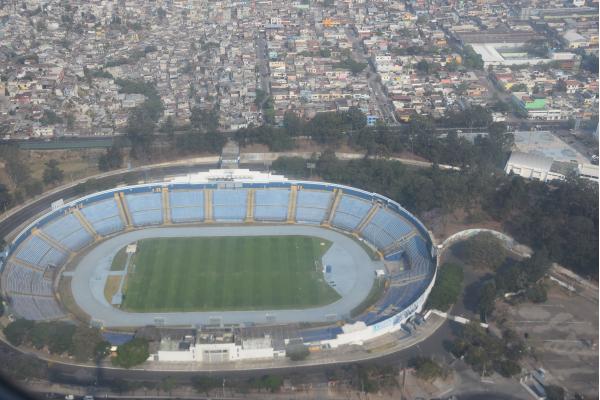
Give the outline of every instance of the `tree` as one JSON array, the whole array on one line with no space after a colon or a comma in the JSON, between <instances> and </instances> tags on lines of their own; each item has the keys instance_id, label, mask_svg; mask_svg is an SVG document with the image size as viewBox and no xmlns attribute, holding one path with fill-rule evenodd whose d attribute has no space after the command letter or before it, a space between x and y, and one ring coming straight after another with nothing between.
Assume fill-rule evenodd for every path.
<instances>
[{"instance_id":1,"label":"tree","mask_svg":"<svg viewBox=\"0 0 600 400\"><path fill-rule=\"evenodd\" d=\"M461 243L457 248L458 255L466 262L472 266L495 270L503 263L507 256L507 252L502 241L492 234L487 232L484 232L472 237Z\"/></svg>"},{"instance_id":2,"label":"tree","mask_svg":"<svg viewBox=\"0 0 600 400\"><path fill-rule=\"evenodd\" d=\"M547 299L547 291L545 286L541 283L537 283L528 288L526 293L527 299L534 303L544 303Z\"/></svg>"},{"instance_id":3,"label":"tree","mask_svg":"<svg viewBox=\"0 0 600 400\"><path fill-rule=\"evenodd\" d=\"M303 120L297 116L295 112L287 110L284 115L283 124L284 128L288 135L293 136L300 136L304 134L305 125Z\"/></svg>"},{"instance_id":4,"label":"tree","mask_svg":"<svg viewBox=\"0 0 600 400\"><path fill-rule=\"evenodd\" d=\"M111 345L108 341L103 340L99 342L98 342L94 348L94 359L97 360L101 360L107 357L110 353Z\"/></svg>"},{"instance_id":5,"label":"tree","mask_svg":"<svg viewBox=\"0 0 600 400\"><path fill-rule=\"evenodd\" d=\"M45 343L47 346L49 351L54 354L61 354L65 353L71 349L73 337L76 329L76 326L70 323L59 321L54 321L50 322L40 322L36 324L32 333L32 336L38 328L42 330L42 335L46 334Z\"/></svg>"},{"instance_id":6,"label":"tree","mask_svg":"<svg viewBox=\"0 0 600 400\"><path fill-rule=\"evenodd\" d=\"M531 56L540 58L544 58L548 56L548 52L550 51L547 41L544 39L533 39L526 42L522 49Z\"/></svg>"},{"instance_id":7,"label":"tree","mask_svg":"<svg viewBox=\"0 0 600 400\"><path fill-rule=\"evenodd\" d=\"M129 114L126 128L127 136L132 145L131 152L133 157L138 159L143 158L147 155L150 149L154 136L155 123L150 114L144 107L136 107Z\"/></svg>"},{"instance_id":8,"label":"tree","mask_svg":"<svg viewBox=\"0 0 600 400\"><path fill-rule=\"evenodd\" d=\"M496 363L495 369L498 373L504 377L508 378L518 374L521 372L521 368L517 361L510 360L501 360Z\"/></svg>"},{"instance_id":9,"label":"tree","mask_svg":"<svg viewBox=\"0 0 600 400\"><path fill-rule=\"evenodd\" d=\"M524 83L519 83L515 84L510 87L510 91L514 93L515 92L527 92L529 91L528 86Z\"/></svg>"},{"instance_id":10,"label":"tree","mask_svg":"<svg viewBox=\"0 0 600 400\"><path fill-rule=\"evenodd\" d=\"M43 174L43 180L45 184L54 184L62 182L64 175L63 171L59 167L59 163L56 159L51 159L45 163L45 168Z\"/></svg>"},{"instance_id":11,"label":"tree","mask_svg":"<svg viewBox=\"0 0 600 400\"><path fill-rule=\"evenodd\" d=\"M167 118L160 128L160 131L169 135L169 137L173 135L175 131L175 127L174 122L172 116L168 116Z\"/></svg>"},{"instance_id":12,"label":"tree","mask_svg":"<svg viewBox=\"0 0 600 400\"><path fill-rule=\"evenodd\" d=\"M488 315L492 313L495 307L496 291L496 286L494 281L490 280L482 285L479 292L479 311L482 317L482 320L486 320Z\"/></svg>"},{"instance_id":13,"label":"tree","mask_svg":"<svg viewBox=\"0 0 600 400\"><path fill-rule=\"evenodd\" d=\"M420 74L427 75L430 73L430 64L425 59L421 59L416 65L416 69Z\"/></svg>"},{"instance_id":14,"label":"tree","mask_svg":"<svg viewBox=\"0 0 600 400\"><path fill-rule=\"evenodd\" d=\"M123 157L120 150L119 146L112 144L114 145L107 149L105 154L101 155L98 162L98 167L100 171L107 171L120 168L123 162Z\"/></svg>"},{"instance_id":15,"label":"tree","mask_svg":"<svg viewBox=\"0 0 600 400\"><path fill-rule=\"evenodd\" d=\"M430 358L426 357L416 357L408 361L410 366L415 369L416 376L420 379L428 381L433 381L438 378L445 378L447 375L447 371L442 368L439 364Z\"/></svg>"},{"instance_id":16,"label":"tree","mask_svg":"<svg viewBox=\"0 0 600 400\"><path fill-rule=\"evenodd\" d=\"M363 71L367 66L367 64L358 62L353 59L349 57L348 58L333 65L334 68L345 69L350 70L353 75L357 75Z\"/></svg>"},{"instance_id":17,"label":"tree","mask_svg":"<svg viewBox=\"0 0 600 400\"><path fill-rule=\"evenodd\" d=\"M90 360L103 353L101 346L106 346L104 339L102 337L98 328L82 326L77 326L72 338L72 344L69 352L79 361L83 361Z\"/></svg>"},{"instance_id":18,"label":"tree","mask_svg":"<svg viewBox=\"0 0 600 400\"><path fill-rule=\"evenodd\" d=\"M5 211L12 205L13 199L8 189L5 184L0 184L0 209L3 213Z\"/></svg>"},{"instance_id":19,"label":"tree","mask_svg":"<svg viewBox=\"0 0 600 400\"><path fill-rule=\"evenodd\" d=\"M561 79L559 79L555 84L553 87L552 91L555 93L565 93L567 90L567 86L565 80Z\"/></svg>"},{"instance_id":20,"label":"tree","mask_svg":"<svg viewBox=\"0 0 600 400\"><path fill-rule=\"evenodd\" d=\"M162 21L166 16L166 11L161 7L160 6L157 10L157 15L160 21Z\"/></svg>"},{"instance_id":21,"label":"tree","mask_svg":"<svg viewBox=\"0 0 600 400\"><path fill-rule=\"evenodd\" d=\"M33 197L43 193L43 185L41 181L36 179L33 179L23 184L25 192L28 197Z\"/></svg>"},{"instance_id":22,"label":"tree","mask_svg":"<svg viewBox=\"0 0 600 400\"><path fill-rule=\"evenodd\" d=\"M14 185L20 185L27 181L31 178L30 167L23 161L27 159L18 147L11 145L0 145L0 156L4 159L6 171Z\"/></svg>"},{"instance_id":23,"label":"tree","mask_svg":"<svg viewBox=\"0 0 600 400\"><path fill-rule=\"evenodd\" d=\"M582 69L595 74L598 74L599 68L599 59L597 55L593 54L588 54L584 53L582 57L581 66Z\"/></svg>"},{"instance_id":24,"label":"tree","mask_svg":"<svg viewBox=\"0 0 600 400\"><path fill-rule=\"evenodd\" d=\"M484 62L481 56L477 53L474 50L471 45L466 45L468 46L464 46L462 54L463 61L462 62L465 67L472 69L483 70L484 66Z\"/></svg>"},{"instance_id":25,"label":"tree","mask_svg":"<svg viewBox=\"0 0 600 400\"><path fill-rule=\"evenodd\" d=\"M50 110L44 110L42 118L40 119L40 123L44 126L52 125L60 123L62 123L62 118L57 115L54 111Z\"/></svg>"},{"instance_id":26,"label":"tree","mask_svg":"<svg viewBox=\"0 0 600 400\"><path fill-rule=\"evenodd\" d=\"M196 130L201 132L214 131L218 128L219 124L217 111L214 109L210 109L210 110L196 106L191 110L190 122L192 129Z\"/></svg>"},{"instance_id":27,"label":"tree","mask_svg":"<svg viewBox=\"0 0 600 400\"><path fill-rule=\"evenodd\" d=\"M426 307L436 309L442 311L447 311L451 305L455 303L462 289L463 273L462 267L457 264L446 263L440 268L436 277L436 281L428 298Z\"/></svg>"},{"instance_id":28,"label":"tree","mask_svg":"<svg viewBox=\"0 0 600 400\"><path fill-rule=\"evenodd\" d=\"M544 389L546 393L546 399L549 400L564 400L565 398L565 389L559 386L555 385L546 385L545 384Z\"/></svg>"},{"instance_id":29,"label":"tree","mask_svg":"<svg viewBox=\"0 0 600 400\"><path fill-rule=\"evenodd\" d=\"M355 106L351 106L345 113L345 117L346 123L350 125L351 129L356 130L363 129L366 125L366 115L362 111L362 110Z\"/></svg>"},{"instance_id":30,"label":"tree","mask_svg":"<svg viewBox=\"0 0 600 400\"><path fill-rule=\"evenodd\" d=\"M207 376L194 376L191 380L192 385L198 393L205 393L208 397L210 390L211 390L220 386L221 382L217 379Z\"/></svg>"},{"instance_id":31,"label":"tree","mask_svg":"<svg viewBox=\"0 0 600 400\"><path fill-rule=\"evenodd\" d=\"M293 361L299 361L303 360L307 358L309 354L309 350L306 346L302 345L298 345L300 346L293 346L287 349L286 351L286 355Z\"/></svg>"},{"instance_id":32,"label":"tree","mask_svg":"<svg viewBox=\"0 0 600 400\"><path fill-rule=\"evenodd\" d=\"M146 361L149 356L148 343L145 339L135 338L134 339L118 347L117 351L117 355L113 360L114 365L126 368L130 368Z\"/></svg>"},{"instance_id":33,"label":"tree","mask_svg":"<svg viewBox=\"0 0 600 400\"><path fill-rule=\"evenodd\" d=\"M176 384L175 378L171 376L166 376L168 377L163 378L161 382L161 389L171 395L172 391L176 386L177 382Z\"/></svg>"},{"instance_id":34,"label":"tree","mask_svg":"<svg viewBox=\"0 0 600 400\"><path fill-rule=\"evenodd\" d=\"M23 319L17 319L9 324L3 329L4 334L9 342L15 346L18 346L25 342L34 326L34 322L29 320Z\"/></svg>"}]
</instances>

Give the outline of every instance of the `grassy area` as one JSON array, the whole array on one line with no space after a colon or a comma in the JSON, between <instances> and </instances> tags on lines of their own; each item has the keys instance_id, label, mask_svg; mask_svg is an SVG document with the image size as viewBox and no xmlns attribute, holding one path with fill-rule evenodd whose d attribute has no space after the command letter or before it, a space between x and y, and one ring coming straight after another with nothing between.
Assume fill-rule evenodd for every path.
<instances>
[{"instance_id":1,"label":"grassy area","mask_svg":"<svg viewBox=\"0 0 600 400\"><path fill-rule=\"evenodd\" d=\"M378 300L380 299L384 291L385 287L385 279L378 278L373 281L373 284L367 297L356 307L352 310L350 314L352 318L356 317L364 312L370 307Z\"/></svg>"},{"instance_id":2,"label":"grassy area","mask_svg":"<svg viewBox=\"0 0 600 400\"><path fill-rule=\"evenodd\" d=\"M141 312L160 311L256 310L274 309L307 308L328 304L339 299L339 295L323 279L321 259L332 243L321 239L303 236L261 236L257 237L206 237L149 239L138 242L137 251L129 271L122 309Z\"/></svg>"},{"instance_id":3,"label":"grassy area","mask_svg":"<svg viewBox=\"0 0 600 400\"><path fill-rule=\"evenodd\" d=\"M124 270L127 259L126 247L123 247L123 248L119 250L113 258L110 270L113 271L120 271Z\"/></svg>"},{"instance_id":4,"label":"grassy area","mask_svg":"<svg viewBox=\"0 0 600 400\"><path fill-rule=\"evenodd\" d=\"M113 297L117 292L119 288L120 282L122 277L120 276L108 276L105 284L104 291L104 295L106 299L110 304L111 302Z\"/></svg>"}]
</instances>

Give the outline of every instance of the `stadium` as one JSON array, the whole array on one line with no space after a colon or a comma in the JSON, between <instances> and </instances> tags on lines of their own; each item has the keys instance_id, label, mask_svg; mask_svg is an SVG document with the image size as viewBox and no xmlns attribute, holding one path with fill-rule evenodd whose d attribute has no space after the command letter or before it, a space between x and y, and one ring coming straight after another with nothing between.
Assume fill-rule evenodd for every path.
<instances>
[{"instance_id":1,"label":"stadium","mask_svg":"<svg viewBox=\"0 0 600 400\"><path fill-rule=\"evenodd\" d=\"M54 207L18 233L5 254L1 278L2 290L12 314L35 321L79 320L107 329L133 329L144 326L200 328L204 326L259 327L266 333L270 327L295 326L286 336L309 345L324 345L333 348L346 344L361 344L378 336L405 328L405 324L421 311L435 280L437 264L436 248L430 234L420 221L394 201L378 194L338 184L288 179L282 176L245 170L213 170L206 172L172 178L168 181L119 187L89 195Z\"/></svg>"}]
</instances>

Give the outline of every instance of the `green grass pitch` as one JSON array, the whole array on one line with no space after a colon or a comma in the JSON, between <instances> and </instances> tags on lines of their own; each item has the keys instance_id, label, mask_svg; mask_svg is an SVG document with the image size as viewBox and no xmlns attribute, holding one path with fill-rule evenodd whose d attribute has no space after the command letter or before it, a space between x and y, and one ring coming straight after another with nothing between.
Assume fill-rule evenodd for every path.
<instances>
[{"instance_id":1,"label":"green grass pitch","mask_svg":"<svg viewBox=\"0 0 600 400\"><path fill-rule=\"evenodd\" d=\"M303 236L252 236L248 237L206 237L146 239L138 242L137 251L127 276L124 300L121 308L128 311L147 312L242 310L297 309L314 307L331 303L341 297L323 279L321 257L332 244L326 240Z\"/></svg>"}]
</instances>

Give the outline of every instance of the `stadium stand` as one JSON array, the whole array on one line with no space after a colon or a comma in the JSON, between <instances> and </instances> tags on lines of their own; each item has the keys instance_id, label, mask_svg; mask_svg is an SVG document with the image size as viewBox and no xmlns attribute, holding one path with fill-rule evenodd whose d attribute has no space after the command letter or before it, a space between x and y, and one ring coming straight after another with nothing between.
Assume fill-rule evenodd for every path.
<instances>
[{"instance_id":1,"label":"stadium stand","mask_svg":"<svg viewBox=\"0 0 600 400\"><path fill-rule=\"evenodd\" d=\"M214 184L189 186L181 185L171 188L151 184L117 189L88 197L40 220L24 231L11 245L1 281L14 312L25 318L37 320L62 318L65 314L53 296L52 281L43 276L48 266L60 267L69 256L58 245L73 251L78 251L94 242L89 226L99 235L106 236L125 229L115 195L122 192L133 225L137 227L164 224L163 214L174 223L200 222L211 217L218 222L243 222L252 210L250 221L295 221L302 224L319 224L330 221L334 227L359 235L385 254L385 260L403 262L404 268L388 277L384 295L364 314L353 320L371 325L386 320L415 303L427 289L435 275L436 259L428 233L420 222L394 202L381 196L338 185L309 182L278 182L274 184L238 184L231 188L223 188ZM300 335L306 343L332 339L341 333L340 327L303 330ZM295 207L291 207L291 184L299 187L295 200ZM77 207L81 213L79 218L68 211L70 207ZM212 190L211 202L205 198L205 190ZM248 189L254 192L253 202L248 202ZM335 192L339 199L334 202Z\"/></svg>"},{"instance_id":2,"label":"stadium stand","mask_svg":"<svg viewBox=\"0 0 600 400\"><path fill-rule=\"evenodd\" d=\"M286 189L256 189L255 194L254 219L261 221L284 221L287 217L288 205L290 194L290 190Z\"/></svg>"},{"instance_id":3,"label":"stadium stand","mask_svg":"<svg viewBox=\"0 0 600 400\"><path fill-rule=\"evenodd\" d=\"M48 236L67 248L72 251L77 251L93 241L92 237L85 228L75 216L71 214L66 214L66 215L55 220L46 225L42 230Z\"/></svg>"},{"instance_id":4,"label":"stadium stand","mask_svg":"<svg viewBox=\"0 0 600 400\"><path fill-rule=\"evenodd\" d=\"M412 229L410 225L397 215L385 209L379 209L364 229L362 235L369 241L375 245L381 250L411 232Z\"/></svg>"},{"instance_id":5,"label":"stadium stand","mask_svg":"<svg viewBox=\"0 0 600 400\"><path fill-rule=\"evenodd\" d=\"M127 207L131 215L133 224L137 226L158 225L163 223L162 206L162 196L160 192L149 192L145 193L126 194L125 197L127 203Z\"/></svg>"},{"instance_id":6,"label":"stadium stand","mask_svg":"<svg viewBox=\"0 0 600 400\"><path fill-rule=\"evenodd\" d=\"M169 202L172 222L176 223L187 222L202 221L204 218L204 192L201 190L178 190L169 192Z\"/></svg>"},{"instance_id":7,"label":"stadium stand","mask_svg":"<svg viewBox=\"0 0 600 400\"><path fill-rule=\"evenodd\" d=\"M33 297L35 305L36 305L41 315L46 319L55 319L64 317L66 313L64 313L55 299L51 297Z\"/></svg>"},{"instance_id":8,"label":"stadium stand","mask_svg":"<svg viewBox=\"0 0 600 400\"><path fill-rule=\"evenodd\" d=\"M43 239L36 236L31 236L19 249L18 253L16 254L16 258L26 262L26 263L40 267L42 269L49 265L59 266L66 260L67 256L65 253L54 248Z\"/></svg>"},{"instance_id":9,"label":"stadium stand","mask_svg":"<svg viewBox=\"0 0 600 400\"><path fill-rule=\"evenodd\" d=\"M247 190L243 189L218 189L213 191L213 218L217 221L233 221L240 222L244 220L246 213Z\"/></svg>"},{"instance_id":10,"label":"stadium stand","mask_svg":"<svg viewBox=\"0 0 600 400\"><path fill-rule=\"evenodd\" d=\"M341 199L334 216L332 220L332 225L342 229L353 231L367 214L371 207L371 203L359 198L349 195L344 194Z\"/></svg>"},{"instance_id":11,"label":"stadium stand","mask_svg":"<svg viewBox=\"0 0 600 400\"><path fill-rule=\"evenodd\" d=\"M114 198L110 198L84 206L81 210L82 214L90 223L96 232L101 235L108 235L123 230L124 226L120 216L119 210Z\"/></svg>"},{"instance_id":12,"label":"stadium stand","mask_svg":"<svg viewBox=\"0 0 600 400\"><path fill-rule=\"evenodd\" d=\"M319 224L323 222L327 215L327 211L333 196L333 192L309 190L300 190L298 193L296 209L296 216L295 218L298 223L310 223Z\"/></svg>"}]
</instances>

